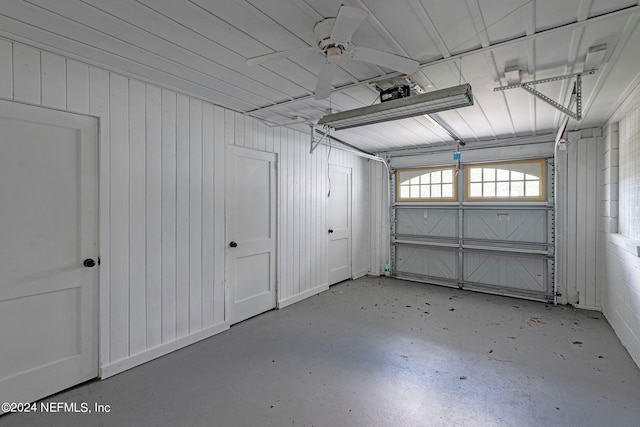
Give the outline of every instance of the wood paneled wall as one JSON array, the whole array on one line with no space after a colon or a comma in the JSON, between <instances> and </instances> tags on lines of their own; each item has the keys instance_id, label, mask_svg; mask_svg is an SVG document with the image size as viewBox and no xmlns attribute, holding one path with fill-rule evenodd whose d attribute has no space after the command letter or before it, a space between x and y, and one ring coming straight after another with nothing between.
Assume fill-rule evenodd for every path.
<instances>
[{"instance_id":1,"label":"wood paneled wall","mask_svg":"<svg viewBox=\"0 0 640 427\"><path fill-rule=\"evenodd\" d=\"M566 227L567 279L567 290L566 301L579 307L599 310L601 306L600 297L600 292L596 278L599 273L597 269L601 267L596 258L599 213L598 208L598 172L599 142L602 138L601 128L592 128L568 133L569 145L567 152L568 159L567 176L567 222Z\"/></svg>"},{"instance_id":2,"label":"wood paneled wall","mask_svg":"<svg viewBox=\"0 0 640 427\"><path fill-rule=\"evenodd\" d=\"M228 317L225 313L225 153L228 143L278 154L278 299L280 308L328 288L326 221L328 164L333 163L353 168L353 274L360 277L370 270L370 204L369 161L338 149L321 146L309 155L309 135L283 128L271 128L259 121L211 104L12 41L0 38L0 98L94 116L99 119L100 229L100 361L102 376L106 377L227 329Z\"/></svg>"}]
</instances>

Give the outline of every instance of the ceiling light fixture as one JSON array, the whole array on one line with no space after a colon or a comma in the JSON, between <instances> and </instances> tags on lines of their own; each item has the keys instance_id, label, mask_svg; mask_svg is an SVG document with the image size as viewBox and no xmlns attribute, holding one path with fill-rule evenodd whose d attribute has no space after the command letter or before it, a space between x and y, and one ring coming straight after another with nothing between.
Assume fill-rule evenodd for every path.
<instances>
[{"instance_id":1,"label":"ceiling light fixture","mask_svg":"<svg viewBox=\"0 0 640 427\"><path fill-rule=\"evenodd\" d=\"M406 118L474 105L471 86L467 84L430 92L419 95L415 95L365 107L327 115L321 118L318 123L338 130Z\"/></svg>"}]
</instances>

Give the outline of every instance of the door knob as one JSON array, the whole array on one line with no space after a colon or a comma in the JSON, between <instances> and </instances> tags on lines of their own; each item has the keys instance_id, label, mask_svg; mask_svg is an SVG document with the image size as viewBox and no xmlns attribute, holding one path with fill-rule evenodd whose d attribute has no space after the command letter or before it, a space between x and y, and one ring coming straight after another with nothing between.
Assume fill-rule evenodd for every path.
<instances>
[{"instance_id":1,"label":"door knob","mask_svg":"<svg viewBox=\"0 0 640 427\"><path fill-rule=\"evenodd\" d=\"M231 241L229 244L230 247L234 248L238 246L238 245L235 241Z\"/></svg>"},{"instance_id":2,"label":"door knob","mask_svg":"<svg viewBox=\"0 0 640 427\"><path fill-rule=\"evenodd\" d=\"M95 266L96 264L96 263L93 259L89 258L88 258L83 261L83 266L88 267L86 268L91 268Z\"/></svg>"},{"instance_id":3,"label":"door knob","mask_svg":"<svg viewBox=\"0 0 640 427\"><path fill-rule=\"evenodd\" d=\"M328 232L328 233L332 233L335 231L333 229L329 229Z\"/></svg>"}]
</instances>

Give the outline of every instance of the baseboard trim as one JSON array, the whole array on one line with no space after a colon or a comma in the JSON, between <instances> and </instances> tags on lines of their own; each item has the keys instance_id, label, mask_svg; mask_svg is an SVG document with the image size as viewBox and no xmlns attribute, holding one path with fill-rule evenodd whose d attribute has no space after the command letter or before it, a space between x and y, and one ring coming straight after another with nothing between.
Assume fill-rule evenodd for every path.
<instances>
[{"instance_id":1,"label":"baseboard trim","mask_svg":"<svg viewBox=\"0 0 640 427\"><path fill-rule=\"evenodd\" d=\"M362 270L358 272L357 272L352 275L353 279L355 280L362 277L366 276L369 272L368 270Z\"/></svg>"},{"instance_id":2,"label":"baseboard trim","mask_svg":"<svg viewBox=\"0 0 640 427\"><path fill-rule=\"evenodd\" d=\"M281 309L301 301L307 298L317 294L325 291L329 289L328 283L326 283L291 297L285 299L277 302L277 309Z\"/></svg>"},{"instance_id":3,"label":"baseboard trim","mask_svg":"<svg viewBox=\"0 0 640 427\"><path fill-rule=\"evenodd\" d=\"M160 357L185 347L229 329L230 326L228 322L225 322L206 329L161 345L121 360L111 363L105 365L100 368L100 378L105 379Z\"/></svg>"},{"instance_id":4,"label":"baseboard trim","mask_svg":"<svg viewBox=\"0 0 640 427\"><path fill-rule=\"evenodd\" d=\"M575 308L593 311L602 312L602 308L579 304L570 304Z\"/></svg>"}]
</instances>

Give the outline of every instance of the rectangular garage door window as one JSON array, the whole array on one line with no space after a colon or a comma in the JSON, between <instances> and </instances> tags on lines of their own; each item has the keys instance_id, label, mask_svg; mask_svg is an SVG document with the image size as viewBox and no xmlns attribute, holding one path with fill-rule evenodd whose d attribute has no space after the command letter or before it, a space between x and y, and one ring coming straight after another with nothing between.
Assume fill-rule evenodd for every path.
<instances>
[{"instance_id":1,"label":"rectangular garage door window","mask_svg":"<svg viewBox=\"0 0 640 427\"><path fill-rule=\"evenodd\" d=\"M455 166L446 166L446 167L412 169L404 169L396 171L396 193L398 202L453 201L457 201L457 191Z\"/></svg>"},{"instance_id":2,"label":"rectangular garage door window","mask_svg":"<svg viewBox=\"0 0 640 427\"><path fill-rule=\"evenodd\" d=\"M528 160L526 161L519 161L483 164L467 165L466 170L466 201L540 201L545 200L545 160Z\"/></svg>"}]
</instances>

